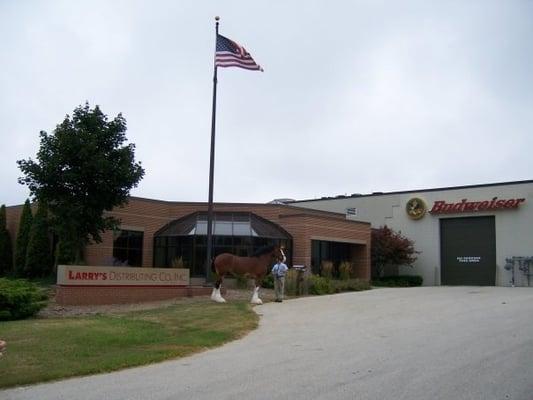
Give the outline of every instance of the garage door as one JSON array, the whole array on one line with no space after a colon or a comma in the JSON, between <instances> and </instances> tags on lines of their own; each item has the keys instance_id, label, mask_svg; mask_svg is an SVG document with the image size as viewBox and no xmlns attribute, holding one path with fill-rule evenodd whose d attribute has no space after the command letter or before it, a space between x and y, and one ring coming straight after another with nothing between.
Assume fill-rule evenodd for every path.
<instances>
[{"instance_id":1,"label":"garage door","mask_svg":"<svg viewBox=\"0 0 533 400\"><path fill-rule=\"evenodd\" d=\"M446 285L473 285L486 286L495 285L496 261L495 221L493 216L487 217L476 217L441 219L440 224L441 256L441 284Z\"/></svg>"}]
</instances>

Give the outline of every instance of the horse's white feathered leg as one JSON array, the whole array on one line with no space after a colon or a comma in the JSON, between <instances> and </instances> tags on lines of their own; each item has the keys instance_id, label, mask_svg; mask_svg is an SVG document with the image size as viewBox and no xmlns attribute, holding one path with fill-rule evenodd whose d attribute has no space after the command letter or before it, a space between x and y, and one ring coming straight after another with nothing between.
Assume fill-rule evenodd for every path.
<instances>
[{"instance_id":1,"label":"horse's white feathered leg","mask_svg":"<svg viewBox=\"0 0 533 400\"><path fill-rule=\"evenodd\" d=\"M227 301L221 296L220 289L221 288L213 288L213 290L211 296L211 300L212 300L219 303L224 303Z\"/></svg>"},{"instance_id":2,"label":"horse's white feathered leg","mask_svg":"<svg viewBox=\"0 0 533 400\"><path fill-rule=\"evenodd\" d=\"M262 300L260 299L258 294L260 287L261 286L256 286L253 292L253 295L251 301L252 304L263 304Z\"/></svg>"}]
</instances>

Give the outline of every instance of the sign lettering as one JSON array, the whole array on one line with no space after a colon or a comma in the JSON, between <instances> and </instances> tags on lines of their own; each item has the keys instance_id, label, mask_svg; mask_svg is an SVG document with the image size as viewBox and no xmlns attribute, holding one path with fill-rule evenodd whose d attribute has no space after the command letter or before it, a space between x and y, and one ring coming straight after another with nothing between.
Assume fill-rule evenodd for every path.
<instances>
[{"instance_id":1,"label":"sign lettering","mask_svg":"<svg viewBox=\"0 0 533 400\"><path fill-rule=\"evenodd\" d=\"M189 269L167 268L144 268L93 266L72 266L60 265L58 267L57 284L66 286L70 285L97 286L180 286L189 285Z\"/></svg>"},{"instance_id":2,"label":"sign lettering","mask_svg":"<svg viewBox=\"0 0 533 400\"><path fill-rule=\"evenodd\" d=\"M435 201L430 212L432 214L460 213L487 211L491 211L505 209L515 209L519 207L519 205L525 202L525 198L509 199L498 199L498 197L494 197L490 200L480 201L469 201L466 198L456 203L447 203L441 200Z\"/></svg>"},{"instance_id":3,"label":"sign lettering","mask_svg":"<svg viewBox=\"0 0 533 400\"><path fill-rule=\"evenodd\" d=\"M478 263L481 261L481 257L479 256L459 256L458 255L457 260L459 263Z\"/></svg>"}]
</instances>

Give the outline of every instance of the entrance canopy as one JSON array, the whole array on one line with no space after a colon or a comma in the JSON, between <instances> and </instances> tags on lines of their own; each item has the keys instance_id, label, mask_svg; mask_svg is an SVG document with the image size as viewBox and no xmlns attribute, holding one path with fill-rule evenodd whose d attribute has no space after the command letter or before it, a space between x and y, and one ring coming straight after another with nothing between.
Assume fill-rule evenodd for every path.
<instances>
[{"instance_id":1,"label":"entrance canopy","mask_svg":"<svg viewBox=\"0 0 533 400\"><path fill-rule=\"evenodd\" d=\"M282 239L290 239L290 235L280 227L252 213L242 212L215 212L213 219L213 235L222 236L241 236L260 237ZM196 212L185 217L171 222L156 233L154 237L172 236L207 235L207 212Z\"/></svg>"},{"instance_id":2,"label":"entrance canopy","mask_svg":"<svg viewBox=\"0 0 533 400\"><path fill-rule=\"evenodd\" d=\"M250 212L215 212L213 218L213 256L226 252L241 256L250 256L260 247L273 244L280 245L286 249L286 254L289 260L291 259L292 239L291 235L279 226ZM205 276L206 267L205 263L207 256L207 212L196 212L171 222L159 230L154 236L154 267L164 267L178 266L191 269L191 276L196 277Z\"/></svg>"}]
</instances>

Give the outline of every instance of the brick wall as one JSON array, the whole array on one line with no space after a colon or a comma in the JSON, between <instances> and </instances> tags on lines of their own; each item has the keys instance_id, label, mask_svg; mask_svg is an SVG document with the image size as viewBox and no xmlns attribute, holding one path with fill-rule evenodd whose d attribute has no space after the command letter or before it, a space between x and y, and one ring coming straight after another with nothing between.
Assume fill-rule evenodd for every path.
<instances>
[{"instance_id":1,"label":"brick wall","mask_svg":"<svg viewBox=\"0 0 533 400\"><path fill-rule=\"evenodd\" d=\"M123 287L87 286L83 287L75 286L58 286L56 290L56 303L63 305L90 305L119 304L138 303L142 302L163 300L182 297L187 297L207 295L211 294L212 288L199 286L177 287L152 287L148 286L130 287ZM225 291L222 287L222 295Z\"/></svg>"},{"instance_id":2,"label":"brick wall","mask_svg":"<svg viewBox=\"0 0 533 400\"><path fill-rule=\"evenodd\" d=\"M349 243L358 243L354 252L354 259L362 279L370 279L370 245L371 231L370 224L346 219L344 215L335 213L276 204L224 203L217 203L213 206L215 211L232 211L251 212L272 222L284 228L293 238L293 264L311 265L311 241L313 237L331 241L345 241ZM172 202L132 197L125 206L116 209L108 214L119 218L123 227L140 229L144 232L143 255L142 267L153 267L153 242L154 234L165 225L174 220L198 211L207 211L207 203L181 202ZM103 243L87 245L84 256L87 265L111 265L113 253L113 232L109 231L102 235ZM7 207L8 227L15 239L22 206Z\"/></svg>"}]
</instances>

